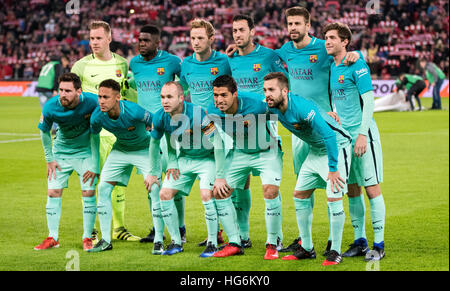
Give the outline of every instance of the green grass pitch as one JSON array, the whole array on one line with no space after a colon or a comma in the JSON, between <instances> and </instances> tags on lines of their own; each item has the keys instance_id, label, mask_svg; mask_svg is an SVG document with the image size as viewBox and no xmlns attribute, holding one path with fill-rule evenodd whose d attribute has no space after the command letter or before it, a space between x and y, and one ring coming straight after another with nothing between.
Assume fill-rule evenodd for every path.
<instances>
[{"instance_id":1,"label":"green grass pitch","mask_svg":"<svg viewBox=\"0 0 450 291\"><path fill-rule=\"evenodd\" d=\"M186 213L187 241L184 253L169 257L151 255L152 244L113 241L113 251L96 254L83 252L81 243L82 227L82 215L80 187L75 173L70 179L69 188L64 191L60 229L60 248L46 251L36 251L32 249L48 235L45 213L47 186L45 178L46 169L37 124L41 113L37 98L0 97L0 182L1 188L0 215L0 270L63 270L76 268L84 271L93 270L248 271L350 270L363 271L367 269L387 270L449 270L449 110L395 113L390 112L374 114L383 140L384 181L381 186L386 204L386 222L385 233L386 257L377 265L368 265L360 258L345 258L339 266L321 267L322 253L328 237L328 223L324 190L317 191L312 230L314 245L319 257L315 260L301 261L263 260L266 234L261 183L257 177L252 177L252 206L250 219L250 236L253 242L253 248L245 250L245 255L221 259L217 258L204 259L199 257L202 249L195 245L207 236L197 182L191 194L186 200ZM290 134L280 125L279 132L283 139L284 153L284 167L282 184L284 245L289 244L298 234L292 195L295 179L293 173ZM126 225L132 233L141 236L147 235L151 220L142 177L133 173L126 195ZM342 246L343 252L353 240L353 232L348 211L348 199L344 198L346 217ZM373 241L370 219L370 207L366 196L366 230L370 246ZM424 99L425 106L430 107L431 99ZM443 102L445 109L449 106L447 98Z\"/></svg>"}]
</instances>

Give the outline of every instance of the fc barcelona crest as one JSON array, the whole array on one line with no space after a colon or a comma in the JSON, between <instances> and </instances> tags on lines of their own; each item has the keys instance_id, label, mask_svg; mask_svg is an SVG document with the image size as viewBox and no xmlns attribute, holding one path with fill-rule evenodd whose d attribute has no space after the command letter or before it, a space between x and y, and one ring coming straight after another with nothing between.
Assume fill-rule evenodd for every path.
<instances>
[{"instance_id":1,"label":"fc barcelona crest","mask_svg":"<svg viewBox=\"0 0 450 291\"><path fill-rule=\"evenodd\" d=\"M309 61L312 63L316 63L317 61L317 55L310 55Z\"/></svg>"},{"instance_id":2,"label":"fc barcelona crest","mask_svg":"<svg viewBox=\"0 0 450 291\"><path fill-rule=\"evenodd\" d=\"M120 78L121 76L122 78L122 73L120 69L116 70L116 77Z\"/></svg>"},{"instance_id":3,"label":"fc barcelona crest","mask_svg":"<svg viewBox=\"0 0 450 291\"><path fill-rule=\"evenodd\" d=\"M261 69L261 64L253 64L253 69L255 72L259 72Z\"/></svg>"},{"instance_id":4,"label":"fc barcelona crest","mask_svg":"<svg viewBox=\"0 0 450 291\"><path fill-rule=\"evenodd\" d=\"M217 67L212 67L210 71L212 75L217 75L219 71Z\"/></svg>"},{"instance_id":5,"label":"fc barcelona crest","mask_svg":"<svg viewBox=\"0 0 450 291\"><path fill-rule=\"evenodd\" d=\"M338 81L341 85L342 84L344 83L344 75L340 75Z\"/></svg>"},{"instance_id":6,"label":"fc barcelona crest","mask_svg":"<svg viewBox=\"0 0 450 291\"><path fill-rule=\"evenodd\" d=\"M164 67L160 68L157 68L157 74L160 75L164 75L165 71Z\"/></svg>"}]
</instances>

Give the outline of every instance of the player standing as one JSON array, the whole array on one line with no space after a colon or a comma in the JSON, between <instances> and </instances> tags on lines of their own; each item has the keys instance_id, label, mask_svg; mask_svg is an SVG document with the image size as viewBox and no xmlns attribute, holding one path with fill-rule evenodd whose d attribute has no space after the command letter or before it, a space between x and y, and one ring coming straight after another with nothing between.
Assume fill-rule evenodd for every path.
<instances>
[{"instance_id":1,"label":"player standing","mask_svg":"<svg viewBox=\"0 0 450 291\"><path fill-rule=\"evenodd\" d=\"M158 27L151 25L144 25L140 31L138 41L138 46L140 54L132 58L130 62L130 70L133 74L137 90L137 103L146 110L154 114L162 108L160 94L162 86L167 82L175 80L175 76L179 76L181 68L180 65L181 61L178 57L158 48L160 43L160 31ZM180 218L180 230L184 243L186 239L186 230L184 224L184 195L179 195L175 198L175 202ZM164 173L167 165L167 145L164 138L161 146L161 150L163 154L161 168ZM153 242L154 236L154 229L153 227L148 235L140 240L142 242ZM149 194L149 204L152 205L151 196Z\"/></svg>"},{"instance_id":2,"label":"player standing","mask_svg":"<svg viewBox=\"0 0 450 291\"><path fill-rule=\"evenodd\" d=\"M112 249L111 238L111 229L112 209L111 192L116 184L126 187L134 167L138 168L138 172L144 176L146 189L153 195L159 194L148 183L150 172L149 150L150 136L148 129L152 127L152 114L133 102L121 100L120 92L121 88L119 83L112 79L108 79L101 82L99 86L99 107L93 112L90 120L91 124L91 132L98 133L104 128L116 136L116 141L102 169L99 185L99 193L97 206L102 238L89 252L99 252ZM157 222L161 221L156 217L161 217L161 213L156 212L160 207L155 205L152 212L155 229L155 246L163 241L163 235L164 226ZM153 204L157 204L159 201L157 197L152 197ZM161 167L159 159L155 164L157 168ZM154 248L153 253L160 251Z\"/></svg>"},{"instance_id":3,"label":"player standing","mask_svg":"<svg viewBox=\"0 0 450 291\"><path fill-rule=\"evenodd\" d=\"M89 36L92 53L77 61L73 66L71 71L80 77L83 91L98 94L98 90L100 82L107 79L112 79L122 84L123 80L127 78L128 68L128 63L126 59L115 53L111 52L109 46L112 40L111 35L111 29L108 23L101 21L92 21L89 26ZM113 212L113 237L121 240L138 241L140 238L129 233L125 227L124 221L125 209L125 188L119 186L114 189L112 194ZM100 134L100 167L102 168L105 161L115 141L114 135L103 129ZM93 237L96 242L96 230L94 230Z\"/></svg>"},{"instance_id":4,"label":"player standing","mask_svg":"<svg viewBox=\"0 0 450 291\"><path fill-rule=\"evenodd\" d=\"M293 255L283 257L284 260L313 259L317 256L313 246L311 229L313 216L313 210L312 195L316 188L326 189L328 210L330 214L331 246L323 265L333 265L338 264L342 261L341 250L342 233L345 220L345 216L342 198L345 194L347 189L346 178L347 180L350 160L351 139L347 132L334 120L310 101L289 92L289 86L288 79L281 73L270 73L265 77L264 88L266 100L271 113L277 114L279 119L283 126L308 144L310 148L309 152L300 170L294 192L294 200L298 225L302 241Z\"/></svg>"},{"instance_id":5,"label":"player standing","mask_svg":"<svg viewBox=\"0 0 450 291\"><path fill-rule=\"evenodd\" d=\"M217 250L217 242L218 220L216 208L212 193L212 188L215 181L215 166L213 145L207 140L215 130L214 124L206 117L206 111L200 107L184 101L184 90L178 82L167 82L161 90L161 103L163 107L154 115L151 144L150 148L151 164L158 153L160 139L166 137L169 150L169 162L167 174L160 192L162 213L173 242L162 255L171 255L183 251L178 222L178 214L175 207L174 198L178 193L188 196L198 176L200 180L200 191L201 199L205 209L205 218L208 234L206 248L199 257L211 257ZM152 180L157 181L156 174Z\"/></svg>"},{"instance_id":6,"label":"player standing","mask_svg":"<svg viewBox=\"0 0 450 291\"><path fill-rule=\"evenodd\" d=\"M342 64L352 37L352 33L346 25L338 23L332 23L325 26L323 30L325 37L327 53L334 57L334 61L331 65L330 84L333 100L343 127L351 134L353 142L353 150L348 191L350 214L354 231L355 241L342 256L356 256L365 255L365 260L380 260L385 256L384 247L385 205L380 186L383 178L382 163L382 152L379 132L375 120L373 119L374 99L369 67L361 59L349 67ZM364 198L362 194L361 187L365 188L370 204L372 225L374 232L373 250L369 251L365 231L365 209Z\"/></svg>"},{"instance_id":7,"label":"player standing","mask_svg":"<svg viewBox=\"0 0 450 291\"><path fill-rule=\"evenodd\" d=\"M278 197L282 173L282 152L277 141L270 133L267 127L267 105L262 101L260 96L254 93L237 91L237 85L234 79L228 75L223 75L214 80L213 87L214 103L210 103L207 112L217 127L221 129L221 134L216 134L214 143L216 162L216 181L214 185L217 210L222 224L230 242L224 249L215 253L214 257L225 257L244 253L243 252L236 222L235 210L230 197L234 189L244 189L249 173L254 172L259 174L262 182L265 205L265 218L267 234L265 259L270 260L278 258L277 244L278 236L282 227L281 212L282 206L281 201ZM232 148L226 146L229 139L232 139ZM225 160L227 164L226 172L224 170Z\"/></svg>"},{"instance_id":8,"label":"player standing","mask_svg":"<svg viewBox=\"0 0 450 291\"><path fill-rule=\"evenodd\" d=\"M282 72L288 75L277 54L272 50L254 42L255 28L254 22L252 18L246 15L237 15L233 17L232 28L233 38L236 44L237 50L229 59L232 75L236 81L238 91L258 93L262 99L264 95L263 88L264 76L271 72ZM249 237L249 214L251 205L250 176L243 190L236 189L232 195L232 199L236 209L237 218L243 248L251 247L251 241ZM268 121L275 136L277 132L277 123ZM280 241L278 245L281 250L281 243L283 236L281 232L279 235ZM279 199L281 199L281 195L278 195Z\"/></svg>"},{"instance_id":9,"label":"player standing","mask_svg":"<svg viewBox=\"0 0 450 291\"><path fill-rule=\"evenodd\" d=\"M74 170L80 178L83 206L83 249L88 250L92 248L91 232L94 226L96 214L96 204L95 189L97 182L97 177L99 173L99 134L91 134L89 128L89 121L91 114L98 106L97 95L81 91L81 82L78 76L72 73L67 73L60 76L59 81L59 94L45 103L38 127L40 131L47 166L48 194L46 208L49 237L33 249L40 250L59 247L59 225L61 214L61 204L63 189L68 187L68 179ZM58 123L59 127L52 145L51 130L53 123Z\"/></svg>"},{"instance_id":10,"label":"player standing","mask_svg":"<svg viewBox=\"0 0 450 291\"><path fill-rule=\"evenodd\" d=\"M330 65L333 60L332 57L328 56L325 47L325 41L317 38L308 34L311 26L310 19L310 13L306 8L300 7L292 7L285 11L289 36L291 40L283 45L280 49L275 50L286 65L289 73L290 90L295 94L303 97L314 102L322 111L327 112L334 111L329 93L329 79ZM308 155L309 150L309 146L294 134L292 136L292 148L294 169L295 175L299 173L301 166ZM295 251L301 242L301 238L297 237L286 249L280 251ZM346 62L351 63L360 58L359 53L355 52L349 52L346 58ZM326 256L331 244L331 232L330 230L327 246L324 255ZM311 200L314 204L314 193Z\"/></svg>"}]
</instances>

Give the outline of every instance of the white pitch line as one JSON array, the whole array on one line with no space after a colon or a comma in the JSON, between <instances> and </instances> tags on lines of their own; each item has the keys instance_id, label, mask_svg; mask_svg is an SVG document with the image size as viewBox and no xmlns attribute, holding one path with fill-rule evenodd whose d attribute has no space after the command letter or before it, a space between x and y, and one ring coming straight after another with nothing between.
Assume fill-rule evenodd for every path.
<instances>
[{"instance_id":1,"label":"white pitch line","mask_svg":"<svg viewBox=\"0 0 450 291\"><path fill-rule=\"evenodd\" d=\"M0 144L5 143L11 143L18 142L31 141L40 140L40 138L26 138L24 139L20 139L10 140L0 141Z\"/></svg>"},{"instance_id":2,"label":"white pitch line","mask_svg":"<svg viewBox=\"0 0 450 291\"><path fill-rule=\"evenodd\" d=\"M41 134L35 133L12 133L0 132L0 136L38 136Z\"/></svg>"}]
</instances>

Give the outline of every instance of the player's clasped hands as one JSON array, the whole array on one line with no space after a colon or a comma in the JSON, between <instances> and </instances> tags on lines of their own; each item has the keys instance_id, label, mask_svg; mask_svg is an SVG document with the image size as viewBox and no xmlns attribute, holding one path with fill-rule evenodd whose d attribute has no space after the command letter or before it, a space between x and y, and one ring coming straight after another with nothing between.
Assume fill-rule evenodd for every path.
<instances>
[{"instance_id":1,"label":"player's clasped hands","mask_svg":"<svg viewBox=\"0 0 450 291\"><path fill-rule=\"evenodd\" d=\"M56 161L52 161L52 162L47 163L47 177L49 181L53 178L56 179L56 170L59 169L57 170L61 171L61 167L59 165Z\"/></svg>"}]
</instances>

